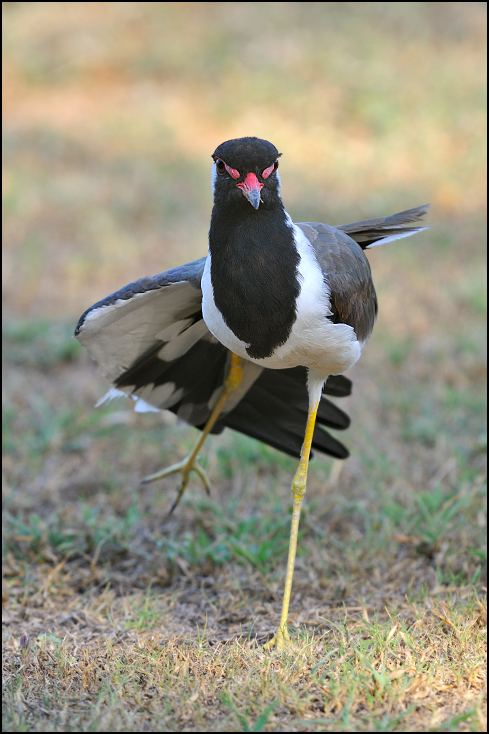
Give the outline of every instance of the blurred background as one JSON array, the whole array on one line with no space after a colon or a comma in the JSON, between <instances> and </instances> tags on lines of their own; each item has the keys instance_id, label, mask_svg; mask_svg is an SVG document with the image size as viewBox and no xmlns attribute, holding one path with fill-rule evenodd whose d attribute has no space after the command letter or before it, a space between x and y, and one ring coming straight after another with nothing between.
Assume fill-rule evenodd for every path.
<instances>
[{"instance_id":1,"label":"blurred background","mask_svg":"<svg viewBox=\"0 0 489 734\"><path fill-rule=\"evenodd\" d=\"M223 140L250 134L271 140L283 154L281 169L285 207L296 221L313 220L335 224L388 214L431 201L430 222L438 227L423 238L388 247L372 256L377 280L393 266L396 298L411 290L406 258L420 282L423 302L419 318L429 329L432 290L440 288L443 308L456 308L459 297L471 301L482 297L483 224L485 201L485 3L279 3L171 3L53 3L3 2L4 199L4 315L75 317L94 301L142 275L153 274L205 254L211 205L210 154Z\"/></svg>"},{"instance_id":2,"label":"blurred background","mask_svg":"<svg viewBox=\"0 0 489 734\"><path fill-rule=\"evenodd\" d=\"M17 558L37 542L27 559L59 557L71 537L70 553L93 553L103 537L105 553L144 542L155 551L154 573L160 574L171 552L189 566L248 560L252 548L262 548L268 563L282 562L287 544L290 484L295 462L229 431L211 440L203 458L217 486L212 505L193 482L178 513L162 526L172 498L172 481L137 489L141 477L184 455L196 436L193 428L167 428L159 415L134 416L128 401L94 412L93 405L108 387L97 368L71 336L80 314L91 304L136 278L156 273L205 255L212 202L210 183L211 153L224 140L249 134L271 140L283 154L280 164L284 205L294 220L340 224L388 214L431 202L428 232L371 250L369 256L380 303L379 321L360 361L351 372L355 395L341 404L352 414L352 428L344 438L353 455L331 479L331 462L314 460L307 496L318 527L327 528L327 543L309 529L301 542L307 546L307 584L315 567L321 582L340 574L342 587L386 578L380 559L396 570L392 590L454 582L470 585L480 578L484 539L483 484L485 468L486 284L485 204L486 198L486 2L283 3L279 2L100 2L3 2L3 164L4 443L5 497L12 519L11 541ZM235 537L221 518L251 518L246 535ZM280 519L280 547L259 545L276 532L265 524ZM135 583L147 585L147 566L135 572ZM405 588L396 561L406 552Z\"/></svg>"}]
</instances>

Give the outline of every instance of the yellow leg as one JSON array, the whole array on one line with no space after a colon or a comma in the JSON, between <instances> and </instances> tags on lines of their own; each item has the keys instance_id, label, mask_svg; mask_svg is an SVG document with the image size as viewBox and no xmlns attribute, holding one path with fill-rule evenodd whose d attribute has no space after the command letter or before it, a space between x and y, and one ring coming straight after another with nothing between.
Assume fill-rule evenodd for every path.
<instances>
[{"instance_id":1,"label":"yellow leg","mask_svg":"<svg viewBox=\"0 0 489 734\"><path fill-rule=\"evenodd\" d=\"M195 471L199 475L206 487L208 493L210 489L210 483L207 475L203 468L197 463L197 455L207 436L213 427L219 417L230 394L238 387L241 382L242 376L242 359L238 356L232 353L229 371L224 384L224 388L222 393L213 409L211 414L198 440L190 454L180 462L149 476L142 480L142 483L148 483L178 472L182 475L182 479L177 496L170 510L170 515L178 504L185 490L188 483L191 471Z\"/></svg>"},{"instance_id":2,"label":"yellow leg","mask_svg":"<svg viewBox=\"0 0 489 734\"><path fill-rule=\"evenodd\" d=\"M286 577L281 618L278 630L275 635L264 647L268 649L275 646L278 651L282 650L286 642L291 642L287 629L287 622L296 552L301 506L306 490L307 473L318 405L317 401L314 406L309 409L304 441L301 452L300 462L292 484L292 491L294 499Z\"/></svg>"}]
</instances>

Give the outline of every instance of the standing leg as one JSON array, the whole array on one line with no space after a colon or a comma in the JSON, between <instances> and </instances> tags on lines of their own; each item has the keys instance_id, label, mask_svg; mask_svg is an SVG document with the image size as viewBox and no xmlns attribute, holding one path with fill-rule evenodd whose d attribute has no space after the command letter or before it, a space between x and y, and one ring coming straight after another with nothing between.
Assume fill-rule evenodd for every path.
<instances>
[{"instance_id":1,"label":"standing leg","mask_svg":"<svg viewBox=\"0 0 489 734\"><path fill-rule=\"evenodd\" d=\"M190 472L194 471L200 476L206 487L208 492L210 488L210 483L206 473L202 467L197 463L197 455L207 436L212 429L220 415L229 396L240 385L242 378L242 359L238 356L232 353L229 371L225 381L223 391L212 411L202 432L198 440L190 454L180 462L164 469L149 476L142 480L142 483L148 483L178 472L182 475L182 479L177 496L170 510L170 515L178 504L184 492L189 480Z\"/></svg>"},{"instance_id":2,"label":"standing leg","mask_svg":"<svg viewBox=\"0 0 489 734\"><path fill-rule=\"evenodd\" d=\"M307 473L317 411L323 385L322 381L319 385L319 395L317 389L312 389L309 383L309 393L310 403L304 441L301 452L299 466L292 484L292 491L294 500L292 517L286 578L281 618L278 630L275 635L264 647L268 649L275 646L279 652L283 649L285 642L289 642L290 638L287 629L287 622L296 552L300 514L302 501L306 491Z\"/></svg>"}]
</instances>

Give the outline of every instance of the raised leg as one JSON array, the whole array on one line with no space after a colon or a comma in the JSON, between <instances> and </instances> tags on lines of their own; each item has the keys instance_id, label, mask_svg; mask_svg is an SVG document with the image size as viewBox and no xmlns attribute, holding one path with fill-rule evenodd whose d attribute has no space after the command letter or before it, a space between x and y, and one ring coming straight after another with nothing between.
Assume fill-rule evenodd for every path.
<instances>
[{"instance_id":1,"label":"raised leg","mask_svg":"<svg viewBox=\"0 0 489 734\"><path fill-rule=\"evenodd\" d=\"M315 399L313 404L309 409L304 441L301 452L299 466L292 484L292 491L294 500L292 518L285 586L281 618L278 630L273 638L263 646L267 649L274 647L279 651L283 649L285 643L291 641L287 629L287 623L293 576L296 552L299 524L302 501L306 491L307 473L319 399Z\"/></svg>"},{"instance_id":2,"label":"raised leg","mask_svg":"<svg viewBox=\"0 0 489 734\"><path fill-rule=\"evenodd\" d=\"M187 486L191 472L194 471L199 475L206 487L208 494L210 489L210 483L207 475L203 468L197 463L197 455L209 433L219 417L230 394L238 387L241 382L242 376L242 359L233 353L232 353L229 371L225 381L223 391L212 411L202 432L198 440L190 454L180 462L153 474L143 479L141 483L148 483L157 480L175 473L180 473L182 477L180 486L175 500L170 510L170 515L178 504Z\"/></svg>"}]
</instances>

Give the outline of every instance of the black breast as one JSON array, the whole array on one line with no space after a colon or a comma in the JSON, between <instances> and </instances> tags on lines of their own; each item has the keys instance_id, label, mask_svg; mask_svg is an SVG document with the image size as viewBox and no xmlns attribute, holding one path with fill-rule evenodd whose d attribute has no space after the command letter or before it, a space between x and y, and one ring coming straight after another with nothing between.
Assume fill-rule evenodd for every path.
<instances>
[{"instance_id":1,"label":"black breast","mask_svg":"<svg viewBox=\"0 0 489 734\"><path fill-rule=\"evenodd\" d=\"M297 279L299 256L294 243L293 233L286 223L284 211L265 209L243 211L241 206L238 217L232 212L220 213L215 207L212 215L209 239L211 258L211 277L215 303L227 325L239 339L248 344L247 352L251 358L261 359L270 356L277 347L285 343L289 336L296 317L296 301L300 291L300 284Z\"/></svg>"}]
</instances>

